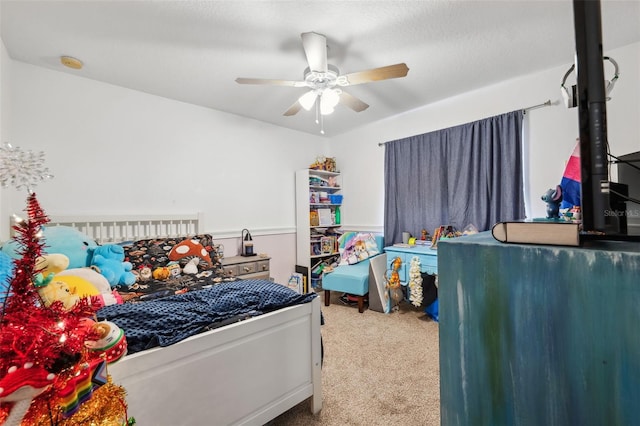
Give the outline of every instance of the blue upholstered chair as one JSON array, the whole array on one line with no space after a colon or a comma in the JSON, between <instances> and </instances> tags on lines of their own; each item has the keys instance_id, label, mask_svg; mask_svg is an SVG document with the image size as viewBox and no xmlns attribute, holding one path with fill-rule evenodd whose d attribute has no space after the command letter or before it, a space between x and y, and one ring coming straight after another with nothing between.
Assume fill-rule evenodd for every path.
<instances>
[{"instance_id":1,"label":"blue upholstered chair","mask_svg":"<svg viewBox=\"0 0 640 426\"><path fill-rule=\"evenodd\" d=\"M325 274L322 279L322 287L324 292L325 306L330 306L331 291L337 291L343 293L347 293L356 296L358 301L358 309L361 314L364 310L364 300L369 291L369 258L356 264L350 265L342 265L335 268L332 272ZM375 236L376 243L381 254L383 252L384 242L382 236Z\"/></svg>"}]
</instances>

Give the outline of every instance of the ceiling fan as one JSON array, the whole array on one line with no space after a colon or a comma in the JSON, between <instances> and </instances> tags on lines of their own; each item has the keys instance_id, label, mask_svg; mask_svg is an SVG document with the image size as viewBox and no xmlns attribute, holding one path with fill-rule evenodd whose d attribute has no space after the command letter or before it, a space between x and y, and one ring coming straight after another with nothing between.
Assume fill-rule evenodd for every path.
<instances>
[{"instance_id":1,"label":"ceiling fan","mask_svg":"<svg viewBox=\"0 0 640 426\"><path fill-rule=\"evenodd\" d=\"M331 114L336 106L340 103L357 112L367 109L370 105L341 89L342 87L407 76L409 69L406 64L402 63L341 75L336 67L327 63L327 44L325 36L314 32L301 33L302 42L309 67L304 72L304 81L248 78L237 78L236 82L240 84L252 84L305 87L310 89L303 95L282 115L291 116L296 114L303 108L308 111L315 106L320 115Z\"/></svg>"}]
</instances>

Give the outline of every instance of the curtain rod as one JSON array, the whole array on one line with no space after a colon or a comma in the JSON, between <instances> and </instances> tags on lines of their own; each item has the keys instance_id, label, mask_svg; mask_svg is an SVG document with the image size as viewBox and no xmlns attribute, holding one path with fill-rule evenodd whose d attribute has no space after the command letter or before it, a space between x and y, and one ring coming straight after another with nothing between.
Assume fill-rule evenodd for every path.
<instances>
[{"instance_id":1,"label":"curtain rod","mask_svg":"<svg viewBox=\"0 0 640 426\"><path fill-rule=\"evenodd\" d=\"M534 109L543 108L541 107L551 106L552 104L551 100L549 99L543 103L527 107L526 108L522 108L523 113L525 114L529 111ZM382 146L391 141L386 141L388 142L380 142L379 141L378 146Z\"/></svg>"},{"instance_id":2,"label":"curtain rod","mask_svg":"<svg viewBox=\"0 0 640 426\"><path fill-rule=\"evenodd\" d=\"M550 99L546 101L546 102L528 107L527 108L523 108L523 113L525 114L529 111L534 109L543 108L541 107L551 106L551 101Z\"/></svg>"}]
</instances>

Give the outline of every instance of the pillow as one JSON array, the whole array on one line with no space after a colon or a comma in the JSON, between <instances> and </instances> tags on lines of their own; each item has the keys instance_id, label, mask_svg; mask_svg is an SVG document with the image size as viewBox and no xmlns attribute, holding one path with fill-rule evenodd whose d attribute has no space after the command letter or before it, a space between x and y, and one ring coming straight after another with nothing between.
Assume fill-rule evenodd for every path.
<instances>
[{"instance_id":1,"label":"pillow","mask_svg":"<svg viewBox=\"0 0 640 426\"><path fill-rule=\"evenodd\" d=\"M369 233L346 233L340 238L345 237L344 248L339 249L341 253L339 265L350 265L358 263L380 253L376 240L373 234ZM340 245L342 246L342 241Z\"/></svg>"},{"instance_id":2,"label":"pillow","mask_svg":"<svg viewBox=\"0 0 640 426\"><path fill-rule=\"evenodd\" d=\"M208 234L203 234L188 237L166 238L138 240L124 246L125 256L125 261L131 262L134 273L138 274L143 271L154 271L177 263L182 270L193 258L198 258L197 267L199 271L220 269L220 257L214 244L212 236Z\"/></svg>"}]
</instances>

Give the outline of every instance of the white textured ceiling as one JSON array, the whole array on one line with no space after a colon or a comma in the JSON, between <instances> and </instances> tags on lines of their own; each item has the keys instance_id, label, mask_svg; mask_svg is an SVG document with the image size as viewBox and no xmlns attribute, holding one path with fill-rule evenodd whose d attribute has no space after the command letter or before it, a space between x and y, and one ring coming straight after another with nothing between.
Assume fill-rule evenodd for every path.
<instances>
[{"instance_id":1,"label":"white textured ceiling","mask_svg":"<svg viewBox=\"0 0 640 426\"><path fill-rule=\"evenodd\" d=\"M572 1L304 1L13 1L1 0L1 36L10 57L16 60L231 113L318 135L314 112L303 111L289 118L282 115L306 89L289 87L244 85L235 84L235 77L300 80L307 65L300 37L301 32L313 31L327 36L329 63L348 73L403 62L410 68L407 77L347 87L347 91L371 105L359 114L341 105L325 120L326 135L330 136L458 94L507 79L572 62L575 58ZM604 0L602 4L602 26L604 51L640 41L640 1ZM77 71L60 66L59 55L75 56L84 62L84 69Z\"/></svg>"}]
</instances>

